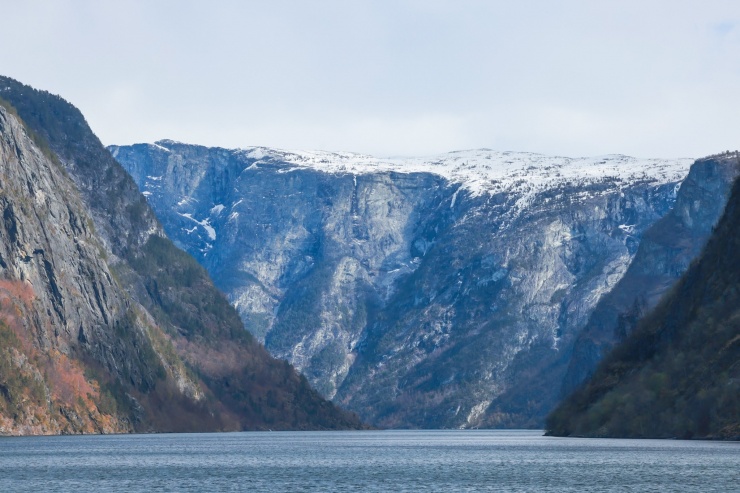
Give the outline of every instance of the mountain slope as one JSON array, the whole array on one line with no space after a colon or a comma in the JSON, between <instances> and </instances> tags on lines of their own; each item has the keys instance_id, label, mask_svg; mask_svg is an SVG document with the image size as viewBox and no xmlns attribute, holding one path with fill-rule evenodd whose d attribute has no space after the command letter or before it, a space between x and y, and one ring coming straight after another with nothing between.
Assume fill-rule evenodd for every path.
<instances>
[{"instance_id":1,"label":"mountain slope","mask_svg":"<svg viewBox=\"0 0 740 493\"><path fill-rule=\"evenodd\" d=\"M699 437L740 438L740 307L740 197L740 183L736 182L724 213L700 257L656 308L640 321L634 332L608 355L585 385L565 400L548 418L547 427L551 435L573 435L623 437Z\"/></svg>"},{"instance_id":2,"label":"mountain slope","mask_svg":"<svg viewBox=\"0 0 740 493\"><path fill-rule=\"evenodd\" d=\"M599 302L585 327L578 336L563 384L563 397L577 388L593 371L604 355L630 332L641 315L653 309L661 298L688 268L692 260L698 256L722 214L734 180L740 172L740 165L734 155L720 155L698 160L692 167L688 176L682 183L673 209L646 231L633 260L623 278Z\"/></svg>"},{"instance_id":3,"label":"mountain slope","mask_svg":"<svg viewBox=\"0 0 740 493\"><path fill-rule=\"evenodd\" d=\"M321 399L288 364L274 360L245 332L235 311L213 286L206 273L193 259L172 245L132 180L94 136L78 110L60 98L1 76L0 95L10 110L3 109L2 197L4 213L1 273L3 287L6 349L0 373L4 433L48 433L94 431L194 431L266 428L327 428L359 426L358 420ZM29 388L16 380L18 368L23 378L39 381L36 403L46 400L51 414L36 424L29 407L9 390ZM61 366L68 369L70 385L56 384L54 374ZM99 425L94 412L106 415L108 426Z\"/></svg>"},{"instance_id":4,"label":"mountain slope","mask_svg":"<svg viewBox=\"0 0 740 493\"><path fill-rule=\"evenodd\" d=\"M316 152L289 152L263 148L231 150L164 142L108 148L132 175L172 238L206 267L237 309L248 328L276 355L287 358L324 394L378 425L397 427L538 426L557 401L572 344L600 298L621 279L641 241L642 233L672 208L678 187L692 163L688 160L641 160L620 156L577 159L485 150L465 151L418 159L381 159L351 154Z\"/></svg>"},{"instance_id":5,"label":"mountain slope","mask_svg":"<svg viewBox=\"0 0 740 493\"><path fill-rule=\"evenodd\" d=\"M145 352L134 354L125 370L116 354L126 350L127 343L139 345L146 339L138 332L133 334L129 341L117 340L99 329L108 321L124 319L127 309L122 299L106 295L112 290L114 281L106 264L100 257L101 245L95 236L83 205L74 192L74 185L34 145L15 116L0 106L0 201L3 217L0 227L0 267L3 273L0 287L0 432L48 433L79 431L117 432L129 430L132 425L127 417L115 412L115 406L106 405L106 395L100 381L88 382L78 359L70 356L70 348L85 339L100 344L100 359L118 363L122 375L133 380L132 387L147 387L160 367ZM81 302L76 307L67 301L74 296ZM80 306L87 307L83 312L76 310Z\"/></svg>"}]
</instances>

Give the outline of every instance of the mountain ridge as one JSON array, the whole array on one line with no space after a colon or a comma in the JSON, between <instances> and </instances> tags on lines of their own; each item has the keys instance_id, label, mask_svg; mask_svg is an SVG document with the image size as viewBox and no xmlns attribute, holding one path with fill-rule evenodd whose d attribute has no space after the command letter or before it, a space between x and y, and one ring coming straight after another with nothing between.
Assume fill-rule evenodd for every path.
<instances>
[{"instance_id":1,"label":"mountain ridge","mask_svg":"<svg viewBox=\"0 0 740 493\"><path fill-rule=\"evenodd\" d=\"M485 168L495 158L492 151L474 151L478 161L454 152L449 163L439 165L459 180L473 175L470 186L412 167L402 174L396 163L357 163L356 154L335 162L320 162L332 153L293 154L290 160L253 149L232 150L160 141L155 145L112 146L108 148L129 171L175 241L202 262L239 312L246 325L275 354L291 360L321 392L377 425L391 427L539 426L556 399L565 364L562 359L599 298L621 278L638 246L642 232L672 208L680 182L689 170L689 160L667 160L643 171L643 161L633 160L624 177L609 171L627 158L573 160L564 168L555 163L523 161L513 153L497 155L509 163L497 171ZM515 387L531 388L539 403L530 407L495 400ZM494 171L506 179L480 194L475 187L491 181ZM551 180L526 180L527 172L538 171ZM594 173L576 180L586 166Z\"/></svg>"},{"instance_id":2,"label":"mountain ridge","mask_svg":"<svg viewBox=\"0 0 740 493\"><path fill-rule=\"evenodd\" d=\"M653 309L699 254L721 217L736 177L740 174L740 164L730 154L720 154L697 160L679 190L676 203L672 210L647 230L635 256L624 276L614 288L601 299L575 343L574 350L564 382L563 389L564 396L576 389L594 370L599 360L617 343L630 333L640 317Z\"/></svg>"},{"instance_id":3,"label":"mountain ridge","mask_svg":"<svg viewBox=\"0 0 740 493\"><path fill-rule=\"evenodd\" d=\"M273 360L244 329L237 314L213 286L205 271L188 255L174 248L130 176L112 158L89 128L81 113L62 98L31 88L9 78L0 77L0 96L10 110L3 108L4 135L9 143L2 164L6 169L2 185L5 212L0 231L12 252L2 255L3 300L7 303L3 336L8 345L0 356L0 405L5 433L63 433L130 431L203 431L256 429L316 429L361 427L357 418L321 399L287 363ZM24 395L40 405L44 398L72 388L83 389L80 402L54 404L38 425L20 404ZM32 178L24 183L14 164L21 162L21 170L33 164L36 174L65 185L45 187L40 196ZM14 240L24 230L20 225L27 225L27 237L42 246L57 237L58 247L25 246ZM29 298L17 283L31 275L43 289ZM114 425L99 425L87 414L102 406ZM45 212L51 196L70 219L58 224L59 212ZM53 378L49 368L67 368L63 382ZM80 257L85 248L81 234L94 246L94 254ZM97 279L89 288L78 288L69 281ZM27 314L21 323L10 315L13 309ZM23 383L27 378L37 378L40 388ZM61 232L49 237L47 230ZM42 212L31 212L31 204Z\"/></svg>"},{"instance_id":4,"label":"mountain ridge","mask_svg":"<svg viewBox=\"0 0 740 493\"><path fill-rule=\"evenodd\" d=\"M386 172L407 173L430 173L443 177L452 184L460 184L474 194L488 193L492 195L503 190L511 191L513 183L526 177L535 187L555 187L558 182L578 180L583 184L594 183L606 177L633 182L639 179L661 182L677 181L684 175L693 158L664 159L640 158L617 154L575 158L517 151L497 151L486 148L462 150L427 156L395 158L386 158L350 152L286 150L261 146L229 149L231 148L198 146L169 139L162 139L150 144L144 143L131 145L151 145L167 152L172 147L191 146L231 153L252 161L253 165L275 163L331 173L369 174ZM113 153L121 146L109 145L108 149ZM283 172L291 172L290 167Z\"/></svg>"},{"instance_id":5,"label":"mountain ridge","mask_svg":"<svg viewBox=\"0 0 740 493\"><path fill-rule=\"evenodd\" d=\"M716 438L736 440L740 438L740 320L739 306L740 266L737 253L740 243L740 237L737 233L740 222L740 181L736 180L726 207L707 244L679 281L655 308L638 321L635 329L601 361L592 377L570 395L547 417L548 434L560 436L587 436L653 438ZM731 158L740 164L740 155L735 152Z\"/></svg>"}]
</instances>

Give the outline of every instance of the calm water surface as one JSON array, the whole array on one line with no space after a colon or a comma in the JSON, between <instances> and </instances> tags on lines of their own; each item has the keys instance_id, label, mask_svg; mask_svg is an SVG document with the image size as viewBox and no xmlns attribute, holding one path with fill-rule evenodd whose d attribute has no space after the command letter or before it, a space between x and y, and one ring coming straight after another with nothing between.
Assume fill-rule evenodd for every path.
<instances>
[{"instance_id":1,"label":"calm water surface","mask_svg":"<svg viewBox=\"0 0 740 493\"><path fill-rule=\"evenodd\" d=\"M470 431L277 432L200 434L0 438L0 492L107 492L330 491L475 491L549 492L576 491L602 492L630 491L639 492L694 491L740 492L740 443L688 441L576 439L548 438L535 431Z\"/></svg>"}]
</instances>

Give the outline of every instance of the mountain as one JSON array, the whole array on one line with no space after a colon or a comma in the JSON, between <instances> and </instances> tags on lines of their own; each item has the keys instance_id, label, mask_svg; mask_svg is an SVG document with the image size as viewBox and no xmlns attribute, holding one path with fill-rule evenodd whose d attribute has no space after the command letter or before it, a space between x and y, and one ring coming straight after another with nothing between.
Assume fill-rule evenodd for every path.
<instances>
[{"instance_id":1,"label":"mountain","mask_svg":"<svg viewBox=\"0 0 740 493\"><path fill-rule=\"evenodd\" d=\"M590 379L566 399L547 419L548 434L563 436L718 438L740 439L740 254L740 182L736 181L723 215L702 253L680 280L650 313L640 320L635 330L604 359ZM736 153L723 157L737 162L739 157Z\"/></svg>"},{"instance_id":2,"label":"mountain","mask_svg":"<svg viewBox=\"0 0 740 493\"><path fill-rule=\"evenodd\" d=\"M633 329L638 319L656 306L658 302L688 268L691 262L698 256L723 212L735 178L740 174L740 166L732 153L698 160L692 167L687 177L682 183L672 210L646 230L634 258L625 274L609 293L603 296L592 313L587 324L577 337L564 381L562 396L568 395L593 373L599 361Z\"/></svg>"},{"instance_id":3,"label":"mountain","mask_svg":"<svg viewBox=\"0 0 740 493\"><path fill-rule=\"evenodd\" d=\"M213 285L203 267L171 243L134 182L99 142L78 110L59 97L30 88L10 78L0 77L0 205L3 217L0 230L0 434L93 433L144 431L206 431L280 428L308 429L359 427L360 421L321 398L287 363L272 359L260 344L245 331L237 313Z\"/></svg>"},{"instance_id":4,"label":"mountain","mask_svg":"<svg viewBox=\"0 0 740 493\"><path fill-rule=\"evenodd\" d=\"M390 427L541 427L545 416L557 403L573 345L600 300L623 278L646 230L672 210L680 184L690 168L691 160L641 160L618 155L577 159L481 149L413 159L382 159L349 153L289 152L266 148L232 150L161 141L153 144L108 147L114 157L129 171L173 240L207 268L217 286L225 292L247 327L275 355L289 360L323 394L375 424Z\"/></svg>"}]
</instances>

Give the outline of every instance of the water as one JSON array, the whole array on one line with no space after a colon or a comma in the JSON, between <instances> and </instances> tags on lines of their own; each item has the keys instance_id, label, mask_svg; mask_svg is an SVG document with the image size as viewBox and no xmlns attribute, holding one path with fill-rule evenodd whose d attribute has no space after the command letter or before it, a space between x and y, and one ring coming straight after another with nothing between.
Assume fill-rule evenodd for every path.
<instances>
[{"instance_id":1,"label":"water","mask_svg":"<svg viewBox=\"0 0 740 493\"><path fill-rule=\"evenodd\" d=\"M525 431L468 431L285 432L0 438L0 492L128 492L315 491L471 491L552 492L579 491L599 492L740 491L740 443L689 441L575 439L541 437L541 432Z\"/></svg>"}]
</instances>

